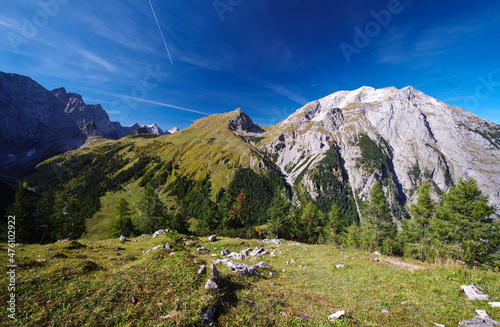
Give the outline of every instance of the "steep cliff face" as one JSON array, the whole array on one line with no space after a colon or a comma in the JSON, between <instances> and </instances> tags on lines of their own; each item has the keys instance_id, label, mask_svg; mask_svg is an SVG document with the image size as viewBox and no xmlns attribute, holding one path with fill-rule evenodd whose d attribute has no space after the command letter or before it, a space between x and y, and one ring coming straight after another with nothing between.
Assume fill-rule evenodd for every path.
<instances>
[{"instance_id":1,"label":"steep cliff face","mask_svg":"<svg viewBox=\"0 0 500 327\"><path fill-rule=\"evenodd\" d=\"M21 176L25 169L50 157L80 147L88 137L97 135L110 139L117 139L129 134L140 127L145 127L151 132L157 134L168 134L169 132L161 129L155 124L147 126L138 124L123 128L119 122L111 122L108 115L100 105L87 105L79 94L66 92L64 88L49 91L28 77L14 74L8 74L0 72L0 175Z\"/></svg>"},{"instance_id":2,"label":"steep cliff face","mask_svg":"<svg viewBox=\"0 0 500 327\"><path fill-rule=\"evenodd\" d=\"M375 180L383 181L385 191L394 204L402 204L415 199L417 189L424 180L430 182L437 192L448 190L449 186L460 178L474 177L493 203L500 204L500 127L459 108L450 106L418 91L409 86L399 90L393 87L382 89L363 87L354 91L341 91L308 104L280 123L267 129L266 139L262 149L273 154L277 164L287 173L289 182L298 186L313 196L321 192L320 187L310 180L311 170L318 166L332 145L337 147L352 188L358 200L366 200Z\"/></svg>"}]
</instances>

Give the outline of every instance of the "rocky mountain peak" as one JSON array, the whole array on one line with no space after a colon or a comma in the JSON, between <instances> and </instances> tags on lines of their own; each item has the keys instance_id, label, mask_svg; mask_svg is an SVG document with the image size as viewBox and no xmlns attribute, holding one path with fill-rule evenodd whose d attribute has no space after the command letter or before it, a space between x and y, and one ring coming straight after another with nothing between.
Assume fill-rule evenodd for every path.
<instances>
[{"instance_id":1,"label":"rocky mountain peak","mask_svg":"<svg viewBox=\"0 0 500 327\"><path fill-rule=\"evenodd\" d=\"M122 126L117 122L111 122L107 113L100 105L87 105L80 94L68 92L62 87L49 91L29 77L20 75L0 72L0 173L10 174L14 169L22 173L23 167L28 167L57 154L80 147L88 137L100 135L105 138L118 139L134 131ZM159 134L168 134L167 130L162 130L155 125L153 129Z\"/></svg>"},{"instance_id":2,"label":"rocky mountain peak","mask_svg":"<svg viewBox=\"0 0 500 327\"><path fill-rule=\"evenodd\" d=\"M233 131L243 132L250 133L262 133L264 132L258 125L254 124L252 120L241 108L237 108L234 112L237 115L229 121L228 128Z\"/></svg>"},{"instance_id":3,"label":"rocky mountain peak","mask_svg":"<svg viewBox=\"0 0 500 327\"><path fill-rule=\"evenodd\" d=\"M415 200L416 191L423 181L429 182L435 189L437 194L448 189L461 178L474 178L485 193L489 195L491 203L500 204L500 170L498 164L500 160L500 127L460 108L450 106L410 86L399 89L391 87L379 89L365 86L352 91L340 91L305 105L282 122L269 128L269 135L262 147L275 156L277 165L285 172L290 183L303 186L304 190L311 195L322 193L318 186L314 183L309 172L319 165L333 144L342 162L355 195L366 201L374 181L387 178L394 203L402 203ZM372 151L379 153L379 157L371 158ZM366 160L376 160L370 164Z\"/></svg>"}]
</instances>

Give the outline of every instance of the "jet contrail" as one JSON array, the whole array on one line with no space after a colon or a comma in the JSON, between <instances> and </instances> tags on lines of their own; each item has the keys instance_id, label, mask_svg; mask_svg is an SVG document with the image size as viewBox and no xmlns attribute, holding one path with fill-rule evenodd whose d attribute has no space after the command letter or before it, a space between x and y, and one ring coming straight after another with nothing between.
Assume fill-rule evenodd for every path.
<instances>
[{"instance_id":1,"label":"jet contrail","mask_svg":"<svg viewBox=\"0 0 500 327\"><path fill-rule=\"evenodd\" d=\"M144 99L126 95L105 91L100 90L86 87L78 86L80 88L85 90L94 92L100 94L116 97L124 98L133 100L138 102L142 102L162 106L189 112L197 113L203 115L208 116L211 114L191 109L181 107L165 103L154 101Z\"/></svg>"},{"instance_id":2,"label":"jet contrail","mask_svg":"<svg viewBox=\"0 0 500 327\"><path fill-rule=\"evenodd\" d=\"M168 55L172 65L173 67L173 62L168 48L164 37L160 26L156 15L152 4L151 1L152 0L148 0L150 5L155 19L164 44Z\"/></svg>"}]
</instances>

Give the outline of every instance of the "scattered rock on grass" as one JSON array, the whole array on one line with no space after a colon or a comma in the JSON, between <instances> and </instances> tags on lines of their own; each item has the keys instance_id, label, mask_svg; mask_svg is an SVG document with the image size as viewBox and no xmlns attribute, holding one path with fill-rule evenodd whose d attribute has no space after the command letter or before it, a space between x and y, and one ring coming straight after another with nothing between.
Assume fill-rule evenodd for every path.
<instances>
[{"instance_id":1,"label":"scattered rock on grass","mask_svg":"<svg viewBox=\"0 0 500 327\"><path fill-rule=\"evenodd\" d=\"M277 239L276 238L269 240L270 239L265 239L261 241L264 243L269 244L273 244L278 245L283 241L285 240L283 239Z\"/></svg>"},{"instance_id":2,"label":"scattered rock on grass","mask_svg":"<svg viewBox=\"0 0 500 327\"><path fill-rule=\"evenodd\" d=\"M154 251L162 248L168 249L172 249L171 245L167 243L168 244L162 245L160 245L152 248L152 249L145 251L143 251L144 256L145 255L149 253L150 251Z\"/></svg>"},{"instance_id":3,"label":"scattered rock on grass","mask_svg":"<svg viewBox=\"0 0 500 327\"><path fill-rule=\"evenodd\" d=\"M159 230L154 233L153 233L151 237L154 238L160 235L164 234L169 233L169 230L159 229L161 230Z\"/></svg>"},{"instance_id":4,"label":"scattered rock on grass","mask_svg":"<svg viewBox=\"0 0 500 327\"><path fill-rule=\"evenodd\" d=\"M138 303L138 299L133 296L130 298L130 300L134 305Z\"/></svg>"},{"instance_id":5,"label":"scattered rock on grass","mask_svg":"<svg viewBox=\"0 0 500 327\"><path fill-rule=\"evenodd\" d=\"M227 256L227 257L236 259L237 260L243 260L247 259L248 254L253 250L249 248L247 249L242 250L238 253L234 252L230 252Z\"/></svg>"},{"instance_id":6,"label":"scattered rock on grass","mask_svg":"<svg viewBox=\"0 0 500 327\"><path fill-rule=\"evenodd\" d=\"M197 273L200 275L206 272L206 267L205 265L201 265Z\"/></svg>"},{"instance_id":7,"label":"scattered rock on grass","mask_svg":"<svg viewBox=\"0 0 500 327\"><path fill-rule=\"evenodd\" d=\"M500 302L489 302L488 304L494 308L496 308L500 307Z\"/></svg>"},{"instance_id":8,"label":"scattered rock on grass","mask_svg":"<svg viewBox=\"0 0 500 327\"><path fill-rule=\"evenodd\" d=\"M340 269L345 267L345 265L341 264L339 264L335 266L337 267L335 268Z\"/></svg>"},{"instance_id":9,"label":"scattered rock on grass","mask_svg":"<svg viewBox=\"0 0 500 327\"><path fill-rule=\"evenodd\" d=\"M246 275L250 276L254 275L258 275L259 273L255 266L250 266L246 264L235 262L229 259L223 259L221 262L225 265L232 271L242 275Z\"/></svg>"},{"instance_id":10,"label":"scattered rock on grass","mask_svg":"<svg viewBox=\"0 0 500 327\"><path fill-rule=\"evenodd\" d=\"M123 242L127 240L128 239L124 236L122 234L119 238L119 240Z\"/></svg>"},{"instance_id":11,"label":"scattered rock on grass","mask_svg":"<svg viewBox=\"0 0 500 327\"><path fill-rule=\"evenodd\" d=\"M207 282L205 286L205 288L206 290L215 292L218 291L219 287L218 286L218 281L216 277L211 277Z\"/></svg>"},{"instance_id":12,"label":"scattered rock on grass","mask_svg":"<svg viewBox=\"0 0 500 327\"><path fill-rule=\"evenodd\" d=\"M374 254L380 256L382 255L377 251L375 251Z\"/></svg>"},{"instance_id":13,"label":"scattered rock on grass","mask_svg":"<svg viewBox=\"0 0 500 327\"><path fill-rule=\"evenodd\" d=\"M212 323L214 321L215 317L211 309L206 309L206 310L202 312L203 316L202 323L207 324Z\"/></svg>"},{"instance_id":14,"label":"scattered rock on grass","mask_svg":"<svg viewBox=\"0 0 500 327\"><path fill-rule=\"evenodd\" d=\"M269 253L263 248L256 247L250 254L250 256L254 257L257 256L263 255Z\"/></svg>"},{"instance_id":15,"label":"scattered rock on grass","mask_svg":"<svg viewBox=\"0 0 500 327\"><path fill-rule=\"evenodd\" d=\"M344 311L339 311L329 316L328 319L330 321L338 320L345 316L346 312Z\"/></svg>"},{"instance_id":16,"label":"scattered rock on grass","mask_svg":"<svg viewBox=\"0 0 500 327\"><path fill-rule=\"evenodd\" d=\"M468 299L468 300L473 301L479 300L480 301L487 301L489 300L489 296L485 294L480 290L481 288L477 285L472 284L468 286L464 285L461 286L461 290L463 290Z\"/></svg>"},{"instance_id":17,"label":"scattered rock on grass","mask_svg":"<svg viewBox=\"0 0 500 327\"><path fill-rule=\"evenodd\" d=\"M489 318L484 318L479 316L475 316L472 320L469 321L465 320L459 323L459 326L478 327L489 327L500 326L500 322L496 321L493 320Z\"/></svg>"},{"instance_id":18,"label":"scattered rock on grass","mask_svg":"<svg viewBox=\"0 0 500 327\"><path fill-rule=\"evenodd\" d=\"M270 268L267 263L263 262L260 262L255 265L255 266L259 268L267 269L271 269Z\"/></svg>"},{"instance_id":19,"label":"scattered rock on grass","mask_svg":"<svg viewBox=\"0 0 500 327\"><path fill-rule=\"evenodd\" d=\"M224 256L226 256L230 254L230 251L227 249L225 249L221 251L221 255Z\"/></svg>"},{"instance_id":20,"label":"scattered rock on grass","mask_svg":"<svg viewBox=\"0 0 500 327\"><path fill-rule=\"evenodd\" d=\"M475 312L476 310L477 315L483 318L487 318L489 317L486 310L480 310L476 309Z\"/></svg>"},{"instance_id":21,"label":"scattered rock on grass","mask_svg":"<svg viewBox=\"0 0 500 327\"><path fill-rule=\"evenodd\" d=\"M212 275L215 277L219 277L218 272L215 265L216 264L212 264Z\"/></svg>"},{"instance_id":22,"label":"scattered rock on grass","mask_svg":"<svg viewBox=\"0 0 500 327\"><path fill-rule=\"evenodd\" d=\"M213 236L209 236L208 239L210 242L214 242L217 241L216 235L211 235Z\"/></svg>"}]
</instances>

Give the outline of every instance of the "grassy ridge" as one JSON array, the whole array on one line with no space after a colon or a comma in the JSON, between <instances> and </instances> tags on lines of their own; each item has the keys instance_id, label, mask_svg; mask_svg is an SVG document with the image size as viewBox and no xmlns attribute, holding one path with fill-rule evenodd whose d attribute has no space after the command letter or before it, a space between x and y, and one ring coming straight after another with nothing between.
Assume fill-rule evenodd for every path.
<instances>
[{"instance_id":1,"label":"grassy ridge","mask_svg":"<svg viewBox=\"0 0 500 327\"><path fill-rule=\"evenodd\" d=\"M87 231L84 237L91 240L98 240L106 237L110 222L113 217L117 200L122 196L128 200L134 210L134 215L138 214L136 204L144 190L139 185L147 175L154 176L154 172L165 173L165 171L157 172L158 167L168 163L174 166L173 171L167 173L162 188L167 191L170 185L180 174L199 181L209 174L212 187L211 197L214 198L221 187L226 187L230 183L239 167L250 167L261 173L266 168L260 168L264 158L255 147L233 133L228 127L229 121L238 115L237 110L223 114L217 114L198 120L190 127L176 133L152 138L145 135L139 137L130 135L117 141L107 140L97 137L90 140L85 148L78 149L50 159L38 166L37 171L28 177L28 185L39 193L58 192L63 194L77 190L83 185L92 192L84 192L90 199L89 209L85 212ZM96 178L94 169L97 163L106 168L113 166L109 171ZM163 191L162 198L170 208L175 203L175 198L169 197L168 193ZM127 169L134 171L129 174Z\"/></svg>"},{"instance_id":2,"label":"grassy ridge","mask_svg":"<svg viewBox=\"0 0 500 327\"><path fill-rule=\"evenodd\" d=\"M189 238L194 244L173 248L173 255L165 250L159 250L143 255L143 251L168 241L168 235L153 239L142 237L123 243L116 240L94 241L80 241L85 247L65 249L70 243L21 246L16 247L17 273L17 326L126 325L156 326L163 325L200 325L203 309L212 308L216 316L216 325L229 326L275 325L282 326L428 326L438 323L452 326L475 316L474 309L486 309L493 320L500 320L500 310L491 308L486 302L468 302L460 289L461 284L479 283L494 302L500 300L500 288L498 273L467 269L454 265L430 265L421 270L387 262L386 258L350 249L341 250L325 245L310 245L290 246L288 241L280 245L269 245L254 241L225 238L214 243L208 243L205 238ZM221 264L217 266L221 279L221 292L214 294L205 293L204 286L208 276L196 274L200 264L210 264L215 257L195 251L197 246L204 246L219 257L222 249L237 251L245 248L259 246L276 253L275 257L268 255L246 263L267 262L274 276L262 268L260 276L247 277L236 275ZM339 310L347 310L347 317L339 322L328 322L326 317ZM8 292L1 292L0 298L3 313ZM0 325L11 324L4 313L0 318ZM1 265L7 265L7 256L0 257ZM305 321L299 316L309 316L313 321ZM6 254L6 244L1 244L1 250ZM344 264L345 268L337 269L337 264ZM388 314L381 313L382 309L390 310ZM139 301L133 305L131 297Z\"/></svg>"}]
</instances>

